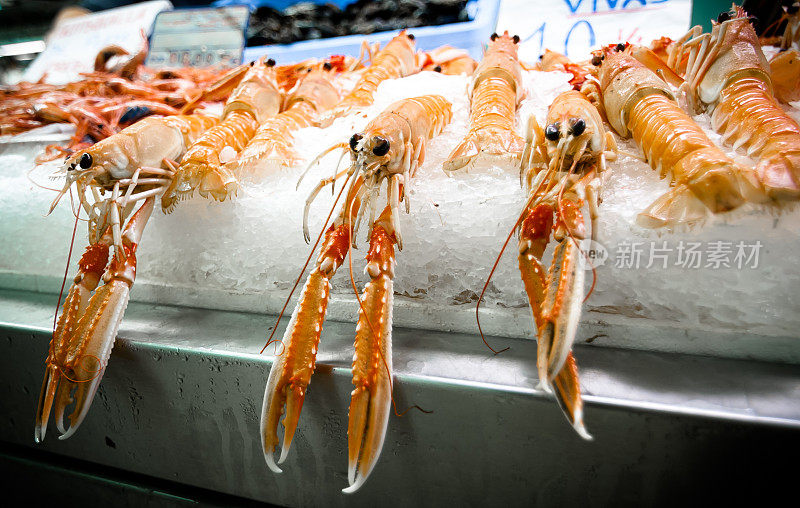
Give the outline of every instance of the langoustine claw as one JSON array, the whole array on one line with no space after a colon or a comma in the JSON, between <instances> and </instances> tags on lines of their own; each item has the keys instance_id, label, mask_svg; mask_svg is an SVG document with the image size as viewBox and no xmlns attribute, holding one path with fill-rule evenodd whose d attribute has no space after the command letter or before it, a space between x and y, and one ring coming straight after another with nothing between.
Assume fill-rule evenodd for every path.
<instances>
[{"instance_id":1,"label":"langoustine claw","mask_svg":"<svg viewBox=\"0 0 800 508\"><path fill-rule=\"evenodd\" d=\"M354 389L351 394L348 430L348 480L351 486L342 491L348 493L355 492L363 485L378 459L381 451L391 410L392 374L391 336L392 332L393 287L396 239L393 232L391 210L387 205L373 227L370 237L370 247L366 257L366 270L371 279L366 285L360 300L361 304L354 343L356 352L352 365Z\"/></svg>"},{"instance_id":2,"label":"langoustine claw","mask_svg":"<svg viewBox=\"0 0 800 508\"><path fill-rule=\"evenodd\" d=\"M51 409L54 405L56 424L61 434L58 439L66 439L75 433L85 417L104 374L127 303L136 272L136 250L145 226L154 208L155 197L148 197L128 222L122 233L122 258L114 255L106 268L109 251L114 245L110 227L98 242L89 246L79 262L79 271L64 303L63 311L53 335L46 363L46 371L36 415L35 441L40 443L44 438ZM74 401L76 406L69 416L70 425L65 429L64 420L66 408ZM104 284L98 288L101 277Z\"/></svg>"},{"instance_id":3,"label":"langoustine claw","mask_svg":"<svg viewBox=\"0 0 800 508\"><path fill-rule=\"evenodd\" d=\"M310 380L315 368L316 357L330 293L330 280L347 255L352 227L349 216L341 215L339 219L326 233L322 248L315 267L309 275L282 341L282 353L276 356L268 378L262 410L261 425L262 446L268 467L275 473L282 472L278 465L286 459L295 431ZM285 410L285 416L283 420L284 434L280 457L276 465L273 449L278 445L278 423ZM355 196L348 196L348 201L357 200Z\"/></svg>"}]
</instances>

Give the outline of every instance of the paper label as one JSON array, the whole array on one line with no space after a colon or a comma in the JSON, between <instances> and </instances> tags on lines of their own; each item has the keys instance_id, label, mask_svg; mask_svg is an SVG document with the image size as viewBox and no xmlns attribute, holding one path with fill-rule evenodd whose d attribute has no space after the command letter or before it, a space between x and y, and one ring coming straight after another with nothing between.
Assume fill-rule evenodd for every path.
<instances>
[{"instance_id":1,"label":"paper label","mask_svg":"<svg viewBox=\"0 0 800 508\"><path fill-rule=\"evenodd\" d=\"M118 45L134 55L143 48L145 43L142 32L149 33L156 15L163 10L173 9L171 3L165 0L156 0L68 19L61 23L48 35L46 49L31 64L24 74L23 81L36 81L46 74L47 83L62 84L80 79L80 72L93 72L95 57L102 48L111 45Z\"/></svg>"},{"instance_id":2,"label":"paper label","mask_svg":"<svg viewBox=\"0 0 800 508\"><path fill-rule=\"evenodd\" d=\"M499 33L506 30L521 37L519 59L530 62L536 61L545 48L565 54L573 60L589 59L590 51L602 45L622 42L649 45L652 40L665 36L675 39L685 34L689 27L691 18L691 0L502 0L497 28Z\"/></svg>"}]
</instances>

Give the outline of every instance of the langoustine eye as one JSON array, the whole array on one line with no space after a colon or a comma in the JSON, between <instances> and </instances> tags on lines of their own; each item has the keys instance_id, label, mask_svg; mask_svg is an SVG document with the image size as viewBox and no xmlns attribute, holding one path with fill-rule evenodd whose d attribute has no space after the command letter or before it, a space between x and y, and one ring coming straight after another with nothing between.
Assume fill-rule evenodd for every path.
<instances>
[{"instance_id":1,"label":"langoustine eye","mask_svg":"<svg viewBox=\"0 0 800 508\"><path fill-rule=\"evenodd\" d=\"M390 146L389 141L383 138L377 136L373 139L374 145L373 150L373 154L377 156L382 156L387 154L389 150Z\"/></svg>"},{"instance_id":2,"label":"langoustine eye","mask_svg":"<svg viewBox=\"0 0 800 508\"><path fill-rule=\"evenodd\" d=\"M579 136L585 131L586 125L585 121L581 118L577 118L572 121L571 133L575 136Z\"/></svg>"},{"instance_id":3,"label":"langoustine eye","mask_svg":"<svg viewBox=\"0 0 800 508\"><path fill-rule=\"evenodd\" d=\"M350 140L349 145L352 151L356 151L358 142L363 138L363 134L357 133L352 136Z\"/></svg>"},{"instance_id":4,"label":"langoustine eye","mask_svg":"<svg viewBox=\"0 0 800 508\"><path fill-rule=\"evenodd\" d=\"M91 167L93 163L93 159L91 155L88 153L83 153L79 161L79 166L83 169L87 169Z\"/></svg>"},{"instance_id":5,"label":"langoustine eye","mask_svg":"<svg viewBox=\"0 0 800 508\"><path fill-rule=\"evenodd\" d=\"M554 123L548 125L545 130L545 136L547 140L553 141L557 141L559 137L559 127L558 123Z\"/></svg>"}]
</instances>

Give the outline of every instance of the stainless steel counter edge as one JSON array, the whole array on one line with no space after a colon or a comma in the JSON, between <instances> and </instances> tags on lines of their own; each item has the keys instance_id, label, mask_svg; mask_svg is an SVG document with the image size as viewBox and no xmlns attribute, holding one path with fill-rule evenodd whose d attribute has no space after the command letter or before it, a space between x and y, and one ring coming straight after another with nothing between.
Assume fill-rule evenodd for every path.
<instances>
[{"instance_id":1,"label":"stainless steel counter edge","mask_svg":"<svg viewBox=\"0 0 800 508\"><path fill-rule=\"evenodd\" d=\"M259 415L271 355L258 355L273 316L131 303L98 395L86 421L74 437L60 442L53 427L42 445L33 444L33 417L52 325L55 295L0 290L0 360L3 395L0 399L0 439L16 445L28 446L174 482L282 505L439 505L443 502L485 506L575 503L605 505L626 500L652 504L675 500L715 478L775 481L781 471L773 457L800 451L800 366L586 346L576 348L586 403L585 422L596 440L585 443L571 430L552 399L536 389L534 341L489 337L493 345L512 348L499 356L491 355L477 336L396 328L394 334L395 396L400 409L416 403L433 414L411 411L401 418L392 416L380 461L365 487L352 497L339 493L346 485L346 429L354 324L329 321L325 326L318 362L292 449L281 476L268 472L260 450Z\"/></svg>"},{"instance_id":2,"label":"stainless steel counter edge","mask_svg":"<svg viewBox=\"0 0 800 508\"><path fill-rule=\"evenodd\" d=\"M595 309L589 303L583 311L577 341L591 340L595 346L715 356L723 358L754 359L773 362L800 364L800 337L762 334L729 326L723 327L710 323L700 327L690 327L679 321L669 320L655 321L649 318L621 314L622 309ZM130 296L137 303L209 309L223 311L263 314L263 309L281 309L285 301L286 291L264 291L256 293L241 293L224 289L192 286L165 286L138 279ZM462 305L436 306L396 294L393 313L395 326L407 328L454 332L459 335L470 336L477 332L474 314L474 304ZM481 309L481 323L485 333L510 338L524 338L531 334L532 319L528 308L505 308L486 306ZM33 291L51 295L54 303L64 278L54 276L23 274L0 270L0 290ZM351 294L346 296L338 294L330 300L327 312L328 318L346 322L355 322L359 306ZM267 318L264 323L272 324Z\"/></svg>"}]
</instances>

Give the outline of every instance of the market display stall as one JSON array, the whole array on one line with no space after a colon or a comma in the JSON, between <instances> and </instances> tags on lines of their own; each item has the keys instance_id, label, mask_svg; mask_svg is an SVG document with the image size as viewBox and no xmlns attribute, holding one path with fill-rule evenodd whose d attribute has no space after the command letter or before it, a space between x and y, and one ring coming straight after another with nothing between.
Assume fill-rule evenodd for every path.
<instances>
[{"instance_id":1,"label":"market display stall","mask_svg":"<svg viewBox=\"0 0 800 508\"><path fill-rule=\"evenodd\" d=\"M461 28L487 45L484 55L439 46L442 28L390 33L363 59L341 40L308 46L247 48L244 65L228 71L148 70L121 52L96 61L95 73L67 86L24 85L5 96L32 103L17 109L0 142L0 216L0 236L15 239L0 250L0 318L9 340L2 344L7 364L7 457L18 462L30 440L33 413L41 449L169 481L277 504L438 504L446 499L473 504L516 504L535 497L549 503L611 503L626 498L663 503L666 490L695 487L691 474L763 480L777 471L761 466L777 449L797 443L797 298L791 282L800 277L793 261L797 235L799 107L784 95L795 89L798 77L775 69L794 49L794 12L787 11L787 35L758 38L743 10L720 14L708 35L699 28L674 42L604 45L580 63L550 52L538 63L517 60L519 36L483 33L498 5L480 1L478 16ZM63 279L69 292L57 327L52 316ZM63 442L45 438L51 406ZM87 235L80 214L88 215L90 248L74 272ZM365 428L357 428L360 393L366 394ZM735 440L742 454L707 453ZM67 113L55 120L41 112L56 103ZM64 280L64 260L74 232L75 249ZM46 355L47 373L37 409L35 402ZM67 386L75 389L76 413L64 412L70 401ZM109 268L95 257L97 249L109 252ZM23 133L36 121L50 126Z\"/></svg>"}]
</instances>

